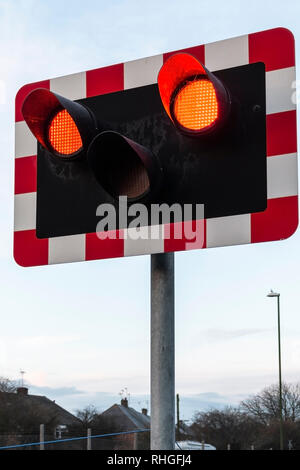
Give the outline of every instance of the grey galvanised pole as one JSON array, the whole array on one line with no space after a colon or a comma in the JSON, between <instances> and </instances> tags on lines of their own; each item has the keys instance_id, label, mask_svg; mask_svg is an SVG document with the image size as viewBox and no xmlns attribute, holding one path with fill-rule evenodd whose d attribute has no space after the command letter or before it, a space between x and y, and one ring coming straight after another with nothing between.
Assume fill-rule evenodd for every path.
<instances>
[{"instance_id":1,"label":"grey galvanised pole","mask_svg":"<svg viewBox=\"0 0 300 470\"><path fill-rule=\"evenodd\" d=\"M156 254L151 256L151 450L173 450L175 447L175 349L174 304L174 253L165 253L163 254Z\"/></svg>"},{"instance_id":2,"label":"grey galvanised pole","mask_svg":"<svg viewBox=\"0 0 300 470\"><path fill-rule=\"evenodd\" d=\"M45 450L45 443L44 445L45 437L45 428L44 424L41 424L40 427L40 450Z\"/></svg>"},{"instance_id":3,"label":"grey galvanised pole","mask_svg":"<svg viewBox=\"0 0 300 470\"><path fill-rule=\"evenodd\" d=\"M88 451L92 450L92 442L91 438L92 434L92 429L88 428L87 433L87 449Z\"/></svg>"}]
</instances>

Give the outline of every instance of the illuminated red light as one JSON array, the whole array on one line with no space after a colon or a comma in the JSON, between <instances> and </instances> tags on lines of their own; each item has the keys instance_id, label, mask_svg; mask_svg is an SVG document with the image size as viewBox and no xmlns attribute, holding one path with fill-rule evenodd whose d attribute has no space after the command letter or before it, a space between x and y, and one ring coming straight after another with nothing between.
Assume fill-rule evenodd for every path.
<instances>
[{"instance_id":1,"label":"illuminated red light","mask_svg":"<svg viewBox=\"0 0 300 470\"><path fill-rule=\"evenodd\" d=\"M198 60L189 54L183 53L178 53L170 57L160 70L158 77L158 82L159 90L162 102L167 113L171 118L170 106L172 97L175 90L189 77L198 75L205 75L205 70Z\"/></svg>"},{"instance_id":2,"label":"illuminated red light","mask_svg":"<svg viewBox=\"0 0 300 470\"><path fill-rule=\"evenodd\" d=\"M49 142L54 151L62 155L70 156L76 153L82 149L82 140L80 134L76 125L72 117L66 110L63 110L58 112L52 120L49 127L48 136Z\"/></svg>"},{"instance_id":3,"label":"illuminated red light","mask_svg":"<svg viewBox=\"0 0 300 470\"><path fill-rule=\"evenodd\" d=\"M22 112L24 119L33 135L44 148L59 158L81 158L84 151L88 148L89 144L98 131L95 118L90 110L77 102L56 94L46 89L38 88L29 93L25 99L22 106Z\"/></svg>"},{"instance_id":4,"label":"illuminated red light","mask_svg":"<svg viewBox=\"0 0 300 470\"><path fill-rule=\"evenodd\" d=\"M195 135L208 132L220 127L221 123L225 122L230 110L230 97L225 87L217 77L206 69L196 58L189 54L183 53L177 53L170 57L165 63L161 69L158 76L158 85L162 103L168 115L176 127L184 133Z\"/></svg>"},{"instance_id":5,"label":"illuminated red light","mask_svg":"<svg viewBox=\"0 0 300 470\"><path fill-rule=\"evenodd\" d=\"M209 80L203 79L195 79L195 80L188 82L179 90L174 99L173 110L174 116L177 121L182 127L195 131L200 131L212 125L218 118L218 102L214 86Z\"/></svg>"}]
</instances>

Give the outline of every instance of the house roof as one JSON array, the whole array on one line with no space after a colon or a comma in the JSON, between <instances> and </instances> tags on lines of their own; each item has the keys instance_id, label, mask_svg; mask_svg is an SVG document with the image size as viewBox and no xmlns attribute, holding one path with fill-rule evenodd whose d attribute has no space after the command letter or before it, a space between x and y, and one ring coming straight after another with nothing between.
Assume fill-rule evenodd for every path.
<instances>
[{"instance_id":1,"label":"house roof","mask_svg":"<svg viewBox=\"0 0 300 470\"><path fill-rule=\"evenodd\" d=\"M66 425L66 426L80 422L80 420L63 408L53 401L44 396L26 394L26 395L15 393L0 392L0 400L1 406L13 407L20 406L28 407L28 409L36 409L37 407L46 414L50 416L55 416L60 425Z\"/></svg>"},{"instance_id":2,"label":"house roof","mask_svg":"<svg viewBox=\"0 0 300 470\"><path fill-rule=\"evenodd\" d=\"M110 417L128 430L128 431L142 429L150 429L150 416L144 414L137 411L133 408L121 405L115 404L114 405L102 413L103 416Z\"/></svg>"}]
</instances>

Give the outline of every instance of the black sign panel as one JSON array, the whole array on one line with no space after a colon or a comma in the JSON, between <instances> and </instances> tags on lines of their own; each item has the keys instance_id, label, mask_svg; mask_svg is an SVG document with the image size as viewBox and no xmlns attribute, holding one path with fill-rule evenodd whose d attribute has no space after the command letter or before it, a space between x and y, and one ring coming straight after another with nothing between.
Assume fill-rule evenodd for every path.
<instances>
[{"instance_id":1,"label":"black sign panel","mask_svg":"<svg viewBox=\"0 0 300 470\"><path fill-rule=\"evenodd\" d=\"M89 108L101 123L105 123L103 129L116 131L151 150L158 158L163 171L163 179L161 188L153 202L172 204L204 204L204 218L210 218L265 211L267 202L266 161L266 127L265 68L263 63L257 63L214 72L216 76L220 79L229 91L232 101L232 110L227 122L219 132L206 136L197 137L184 135L175 128L163 108L156 84L80 100L78 102ZM37 237L45 238L95 232L99 219L96 215L96 209L100 204L110 202L117 207L117 203L97 182L85 157L68 161L57 158L39 145L38 150L37 203Z\"/></svg>"}]
</instances>

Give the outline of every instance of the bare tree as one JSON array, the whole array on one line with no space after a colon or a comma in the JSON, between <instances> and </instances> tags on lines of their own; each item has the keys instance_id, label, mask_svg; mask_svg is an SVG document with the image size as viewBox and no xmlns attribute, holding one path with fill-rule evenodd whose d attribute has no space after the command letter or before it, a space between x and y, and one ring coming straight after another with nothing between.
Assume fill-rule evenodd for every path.
<instances>
[{"instance_id":1,"label":"bare tree","mask_svg":"<svg viewBox=\"0 0 300 470\"><path fill-rule=\"evenodd\" d=\"M261 393L254 395L241 403L241 409L249 415L255 418L265 425L268 425L275 420L279 419L280 412L279 403L279 389L278 385L271 385L263 390ZM285 421L290 421L294 422L300 419L300 384L293 384L283 383L282 388L282 397L283 417Z\"/></svg>"},{"instance_id":2,"label":"bare tree","mask_svg":"<svg viewBox=\"0 0 300 470\"><path fill-rule=\"evenodd\" d=\"M87 428L92 429L92 435L99 435L115 433L120 431L120 426L109 417L99 413L96 407L92 405L87 405L84 409L76 411L76 416L80 420L78 423L68 426L68 430L69 436L77 437L80 435L86 435ZM106 438L108 439L103 438L93 439L93 450L109 450L114 449L115 441L112 437ZM83 446L86 444L84 442Z\"/></svg>"},{"instance_id":3,"label":"bare tree","mask_svg":"<svg viewBox=\"0 0 300 470\"><path fill-rule=\"evenodd\" d=\"M219 449L226 449L227 444L231 444L231 449L249 449L252 443L256 449L279 449L279 389L278 385L271 385L263 390L259 393L250 397L242 402L238 408L228 407L222 410L215 409L205 412L197 413L191 427L197 440L201 441L204 440L214 445ZM289 441L291 441L294 449L300 449L300 384L292 384L284 383L282 387L283 416L284 418L283 428L284 440L284 446L287 450Z\"/></svg>"},{"instance_id":4,"label":"bare tree","mask_svg":"<svg viewBox=\"0 0 300 470\"><path fill-rule=\"evenodd\" d=\"M249 448L253 442L258 431L261 426L256 420L248 416L237 408L227 407L222 410L214 409L209 411L196 414L191 428L197 440L201 441L204 440L208 443L216 446L217 449L226 449L228 444L230 444L232 449L242 449Z\"/></svg>"},{"instance_id":5,"label":"bare tree","mask_svg":"<svg viewBox=\"0 0 300 470\"><path fill-rule=\"evenodd\" d=\"M100 413L94 405L89 405L84 408L85 409L80 410L76 410L76 417L82 422L83 426L87 427L91 426Z\"/></svg>"},{"instance_id":6,"label":"bare tree","mask_svg":"<svg viewBox=\"0 0 300 470\"><path fill-rule=\"evenodd\" d=\"M9 379L4 377L0 377L0 392L13 393L16 391L17 387L17 385L15 381Z\"/></svg>"}]
</instances>

